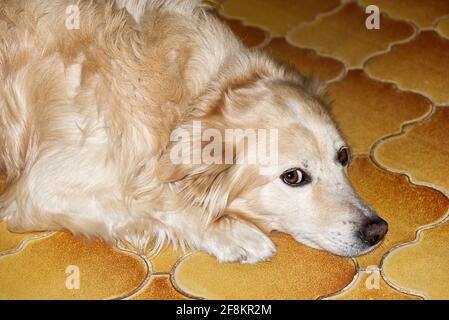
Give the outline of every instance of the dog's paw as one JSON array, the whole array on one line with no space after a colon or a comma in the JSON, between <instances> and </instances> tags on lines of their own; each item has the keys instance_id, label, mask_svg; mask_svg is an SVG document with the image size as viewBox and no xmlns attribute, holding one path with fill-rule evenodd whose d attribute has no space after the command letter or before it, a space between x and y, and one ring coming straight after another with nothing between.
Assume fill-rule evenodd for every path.
<instances>
[{"instance_id":1,"label":"dog's paw","mask_svg":"<svg viewBox=\"0 0 449 320\"><path fill-rule=\"evenodd\" d=\"M226 225L215 228L213 232L208 232L206 241L203 244L204 250L215 256L220 263L241 262L239 263L253 264L258 262L270 260L276 252L273 242L262 232L257 228L247 223L235 220L230 223L226 223Z\"/></svg>"}]
</instances>

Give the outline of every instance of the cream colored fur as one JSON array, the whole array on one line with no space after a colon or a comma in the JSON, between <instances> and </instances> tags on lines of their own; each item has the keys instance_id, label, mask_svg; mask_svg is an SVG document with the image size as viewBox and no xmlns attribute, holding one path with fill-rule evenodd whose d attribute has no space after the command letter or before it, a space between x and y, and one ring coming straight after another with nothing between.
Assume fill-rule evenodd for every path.
<instances>
[{"instance_id":1,"label":"cream colored fur","mask_svg":"<svg viewBox=\"0 0 449 320\"><path fill-rule=\"evenodd\" d=\"M368 249L354 235L365 218L376 215L355 194L346 178L345 169L335 162L336 150L344 144L326 111L320 93L292 68L278 63L264 53L246 48L200 1L164 0L71 1L67 0L0 0L0 164L7 173L9 188L0 198L0 213L13 231L48 230L66 230L89 237L99 237L110 242L117 240L128 242L142 252L157 251L168 243L211 253L221 261L255 262L268 259L275 253L275 247L267 235L272 229L290 233L299 241L343 255L359 254ZM279 128L280 137L280 160L269 175L260 175L258 165L173 165L168 156L171 149L170 133L178 127L189 127L193 120L201 120L210 128ZM307 166L313 174L315 184L304 188L290 188L280 182L279 175L291 166ZM67 7L75 2L80 10L80 29L66 29Z\"/></svg>"}]
</instances>

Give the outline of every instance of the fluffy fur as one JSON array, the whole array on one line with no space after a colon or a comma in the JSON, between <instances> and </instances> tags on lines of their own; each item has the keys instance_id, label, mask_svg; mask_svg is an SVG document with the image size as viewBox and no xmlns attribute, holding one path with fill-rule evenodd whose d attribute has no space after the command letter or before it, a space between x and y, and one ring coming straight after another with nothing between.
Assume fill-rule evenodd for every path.
<instances>
[{"instance_id":1,"label":"fluffy fur","mask_svg":"<svg viewBox=\"0 0 449 320\"><path fill-rule=\"evenodd\" d=\"M344 143L326 111L319 90L290 67L276 62L262 52L247 49L200 1L168 0L75 0L34 1L24 0L0 0L0 164L7 174L9 188L0 198L1 217L7 219L9 228L14 231L45 230L65 230L91 237L128 242L140 251L155 253L168 243L211 253L221 261L255 262L270 258L276 250L267 233L273 230L291 233L298 241L342 255L360 254L373 247L360 240L358 234L362 226L376 217L375 213L356 196L346 178L345 169L336 160L336 152ZM168 157L173 146L169 134L179 127L189 129L194 120L200 121L208 128L279 128L279 163L268 168L269 174L260 175L259 165L213 164L173 164ZM305 168L314 180L308 186L293 188L284 184L278 177L290 167ZM75 3L80 9L80 29L66 29L67 7Z\"/></svg>"}]
</instances>

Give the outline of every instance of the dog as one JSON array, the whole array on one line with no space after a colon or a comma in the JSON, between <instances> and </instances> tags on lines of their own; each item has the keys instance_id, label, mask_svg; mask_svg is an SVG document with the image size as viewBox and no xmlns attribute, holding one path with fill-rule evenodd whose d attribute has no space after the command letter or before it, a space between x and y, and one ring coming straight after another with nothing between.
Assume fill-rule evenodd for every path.
<instances>
[{"instance_id":1,"label":"dog","mask_svg":"<svg viewBox=\"0 0 449 320\"><path fill-rule=\"evenodd\" d=\"M350 159L349 150L327 111L328 104L323 86L306 79L291 66L278 62L260 50L246 48L216 16L208 5L198 0L54 0L0 0L0 163L7 176L8 189L0 196L0 217L8 221L8 228L13 231L67 230L76 235L99 238L111 243L127 243L140 252L156 254L169 243L178 248L205 251L223 262L255 263L268 260L275 254L276 248L268 235L273 231L287 233L303 244L342 256L355 256L366 253L379 245L387 231L387 223L356 194L347 178L347 166ZM236 162L252 147L242 139L225 142L210 153L215 161L194 161L192 152L182 153L177 162L173 155L179 154L179 146L205 146L204 135L193 133L199 123L203 133L221 134L227 130L275 130L276 160L266 162ZM232 150L223 162L222 150Z\"/></svg>"}]
</instances>

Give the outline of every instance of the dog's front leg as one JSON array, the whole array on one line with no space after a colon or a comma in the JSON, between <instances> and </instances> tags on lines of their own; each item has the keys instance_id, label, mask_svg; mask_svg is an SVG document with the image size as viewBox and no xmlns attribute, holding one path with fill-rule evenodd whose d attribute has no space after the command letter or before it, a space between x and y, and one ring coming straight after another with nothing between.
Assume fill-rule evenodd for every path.
<instances>
[{"instance_id":1,"label":"dog's front leg","mask_svg":"<svg viewBox=\"0 0 449 320\"><path fill-rule=\"evenodd\" d=\"M276 250L272 241L261 231L255 226L242 220L228 216L224 216L217 221L208 226L204 234L200 245L201 249L216 257L219 262L229 262L254 263L261 261L269 260L275 254Z\"/></svg>"}]
</instances>

